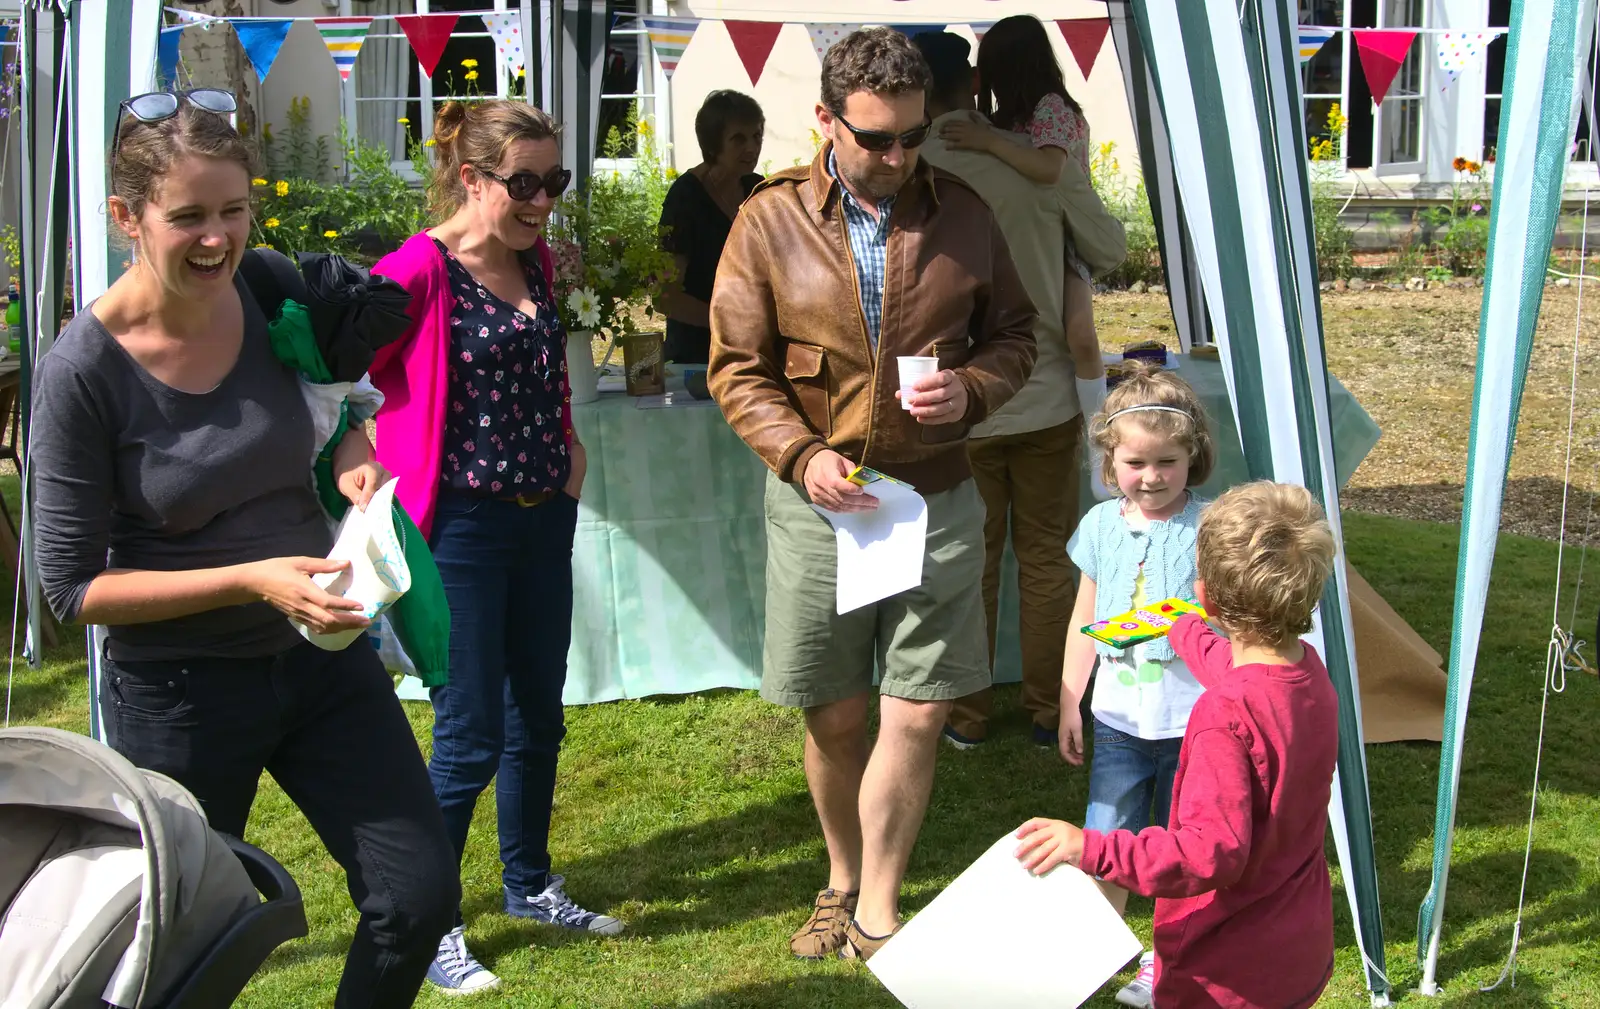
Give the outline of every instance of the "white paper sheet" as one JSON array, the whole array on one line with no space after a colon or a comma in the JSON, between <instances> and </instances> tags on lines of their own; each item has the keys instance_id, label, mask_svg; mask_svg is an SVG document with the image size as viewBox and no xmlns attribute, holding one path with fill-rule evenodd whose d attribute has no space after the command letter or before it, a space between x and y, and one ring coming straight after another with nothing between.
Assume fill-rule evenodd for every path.
<instances>
[{"instance_id":1,"label":"white paper sheet","mask_svg":"<svg viewBox=\"0 0 1600 1009\"><path fill-rule=\"evenodd\" d=\"M1042 878L1033 876L1013 855L1019 841L1009 833L995 844L898 932L867 964L874 974L908 1009L1012 1009L1073 1009L1084 1002L1141 951L1141 944L1104 897L1094 880L1071 866L1060 866Z\"/></svg>"},{"instance_id":2,"label":"white paper sheet","mask_svg":"<svg viewBox=\"0 0 1600 1009\"><path fill-rule=\"evenodd\" d=\"M879 507L869 512L834 513L816 505L811 506L831 524L836 531L837 553L836 594L837 613L842 614L921 585L927 526L927 502L908 485L881 478L863 488L879 500Z\"/></svg>"}]
</instances>

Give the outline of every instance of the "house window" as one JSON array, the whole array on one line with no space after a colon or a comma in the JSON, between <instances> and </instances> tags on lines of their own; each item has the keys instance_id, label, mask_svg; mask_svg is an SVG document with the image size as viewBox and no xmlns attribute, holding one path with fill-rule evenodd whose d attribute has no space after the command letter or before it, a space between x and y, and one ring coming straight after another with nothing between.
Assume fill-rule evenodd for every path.
<instances>
[{"instance_id":1,"label":"house window","mask_svg":"<svg viewBox=\"0 0 1600 1009\"><path fill-rule=\"evenodd\" d=\"M1325 141L1340 153L1339 160L1342 164L1345 154L1345 137L1331 135L1329 119L1335 105L1339 105L1345 115L1349 114L1345 99L1347 67L1345 56L1346 32L1338 31L1333 34L1311 60L1302 65L1302 100L1306 135L1313 149ZM1302 24L1339 28L1346 24L1345 0L1300 0L1299 19Z\"/></svg>"},{"instance_id":2,"label":"house window","mask_svg":"<svg viewBox=\"0 0 1600 1009\"><path fill-rule=\"evenodd\" d=\"M520 9L517 0L371 0L351 5L353 13L377 17L356 62L351 87L346 89L346 119L356 123L356 134L363 142L386 147L397 166L408 162L410 149L431 137L433 118L441 104L448 100L477 101L495 98L522 98L528 78L519 77L500 60L479 13ZM460 16L431 79L425 75L399 25L387 15L423 14L457 12Z\"/></svg>"},{"instance_id":3,"label":"house window","mask_svg":"<svg viewBox=\"0 0 1600 1009\"><path fill-rule=\"evenodd\" d=\"M627 127L630 115L635 114L660 128L670 109L665 75L661 73L645 28L637 16L653 12L652 0L617 0L611 5L615 16L614 25L608 34L602 72L601 95L595 151L597 168L622 167L637 154L638 135ZM607 138L612 129L617 129L621 143L618 160L605 160ZM661 13L665 13L665 3L658 3Z\"/></svg>"}]
</instances>

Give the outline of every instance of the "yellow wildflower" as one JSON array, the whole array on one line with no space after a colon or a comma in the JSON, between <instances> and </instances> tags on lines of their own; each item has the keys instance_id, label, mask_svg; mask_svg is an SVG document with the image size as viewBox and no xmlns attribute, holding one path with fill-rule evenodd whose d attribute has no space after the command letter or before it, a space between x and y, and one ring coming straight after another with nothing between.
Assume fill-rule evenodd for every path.
<instances>
[{"instance_id":1,"label":"yellow wildflower","mask_svg":"<svg viewBox=\"0 0 1600 1009\"><path fill-rule=\"evenodd\" d=\"M478 71L474 70L469 70L464 76L466 80L471 81L478 79Z\"/></svg>"},{"instance_id":2,"label":"yellow wildflower","mask_svg":"<svg viewBox=\"0 0 1600 1009\"><path fill-rule=\"evenodd\" d=\"M471 58L461 60L461 65L466 68L470 69L478 66L478 61Z\"/></svg>"},{"instance_id":3,"label":"yellow wildflower","mask_svg":"<svg viewBox=\"0 0 1600 1009\"><path fill-rule=\"evenodd\" d=\"M652 134L652 129L647 119L640 119L637 124L637 131L639 136L643 138L649 138Z\"/></svg>"},{"instance_id":4,"label":"yellow wildflower","mask_svg":"<svg viewBox=\"0 0 1600 1009\"><path fill-rule=\"evenodd\" d=\"M336 230L327 230L323 233L323 237L327 239L334 239L340 236Z\"/></svg>"},{"instance_id":5,"label":"yellow wildflower","mask_svg":"<svg viewBox=\"0 0 1600 1009\"><path fill-rule=\"evenodd\" d=\"M257 243L254 247L258 249L270 249L274 247L267 243Z\"/></svg>"},{"instance_id":6,"label":"yellow wildflower","mask_svg":"<svg viewBox=\"0 0 1600 1009\"><path fill-rule=\"evenodd\" d=\"M268 180L261 178L256 178L252 180L252 185L256 187L264 187L268 185Z\"/></svg>"},{"instance_id":7,"label":"yellow wildflower","mask_svg":"<svg viewBox=\"0 0 1600 1009\"><path fill-rule=\"evenodd\" d=\"M289 192L289 185L287 181L283 180L279 180L276 184L275 189L276 195L280 197L286 197Z\"/></svg>"},{"instance_id":8,"label":"yellow wildflower","mask_svg":"<svg viewBox=\"0 0 1600 1009\"><path fill-rule=\"evenodd\" d=\"M399 124L404 125L409 125L410 121L408 117L400 117L395 121Z\"/></svg>"},{"instance_id":9,"label":"yellow wildflower","mask_svg":"<svg viewBox=\"0 0 1600 1009\"><path fill-rule=\"evenodd\" d=\"M424 141L423 146L429 148L434 147L436 142L434 138L431 137Z\"/></svg>"},{"instance_id":10,"label":"yellow wildflower","mask_svg":"<svg viewBox=\"0 0 1600 1009\"><path fill-rule=\"evenodd\" d=\"M263 223L266 228L273 229L279 227L281 223L277 217L270 217L263 222Z\"/></svg>"},{"instance_id":11,"label":"yellow wildflower","mask_svg":"<svg viewBox=\"0 0 1600 1009\"><path fill-rule=\"evenodd\" d=\"M519 66L516 77L521 78L525 78L525 68Z\"/></svg>"}]
</instances>

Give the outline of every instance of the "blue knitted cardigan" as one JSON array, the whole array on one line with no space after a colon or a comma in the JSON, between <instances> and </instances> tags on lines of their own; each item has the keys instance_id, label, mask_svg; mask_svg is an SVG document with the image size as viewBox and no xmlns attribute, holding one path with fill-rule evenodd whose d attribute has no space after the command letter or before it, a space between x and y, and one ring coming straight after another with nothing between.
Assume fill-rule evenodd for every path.
<instances>
[{"instance_id":1,"label":"blue knitted cardigan","mask_svg":"<svg viewBox=\"0 0 1600 1009\"><path fill-rule=\"evenodd\" d=\"M1141 562L1146 575L1145 596L1149 604L1173 597L1193 601L1196 576L1196 541L1200 514L1206 502L1191 491L1187 505L1170 519L1150 523L1147 531L1133 531L1122 515L1123 500L1119 498L1099 503L1083 518L1069 551L1076 566L1096 583L1095 621L1102 621L1129 611ZM1144 658L1167 663L1177 657L1165 637L1152 640L1143 646ZM1124 657L1124 650L1097 640L1096 652L1109 657Z\"/></svg>"}]
</instances>

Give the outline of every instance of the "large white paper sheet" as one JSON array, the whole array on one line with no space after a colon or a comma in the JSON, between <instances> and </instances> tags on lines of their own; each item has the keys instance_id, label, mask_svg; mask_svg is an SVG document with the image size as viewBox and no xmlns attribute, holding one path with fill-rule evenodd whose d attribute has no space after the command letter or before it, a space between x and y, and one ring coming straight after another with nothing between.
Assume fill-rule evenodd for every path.
<instances>
[{"instance_id":1,"label":"large white paper sheet","mask_svg":"<svg viewBox=\"0 0 1600 1009\"><path fill-rule=\"evenodd\" d=\"M1033 876L1013 855L1019 841L1009 833L994 845L897 933L867 964L874 974L908 1009L1024 1009L1073 1009L1087 1000L1142 950L1141 944L1104 897L1094 880L1075 868L1062 865L1043 877Z\"/></svg>"},{"instance_id":2,"label":"large white paper sheet","mask_svg":"<svg viewBox=\"0 0 1600 1009\"><path fill-rule=\"evenodd\" d=\"M907 485L888 479L877 479L865 486L865 492L879 499L879 507L869 512L834 513L816 505L811 506L835 528L837 547L836 598L837 612L842 614L921 585L927 528L927 501Z\"/></svg>"}]
</instances>

